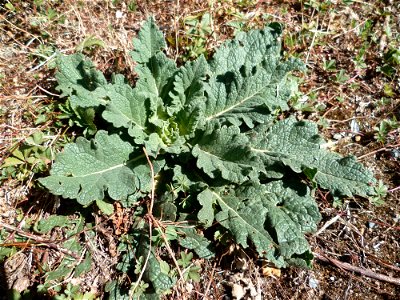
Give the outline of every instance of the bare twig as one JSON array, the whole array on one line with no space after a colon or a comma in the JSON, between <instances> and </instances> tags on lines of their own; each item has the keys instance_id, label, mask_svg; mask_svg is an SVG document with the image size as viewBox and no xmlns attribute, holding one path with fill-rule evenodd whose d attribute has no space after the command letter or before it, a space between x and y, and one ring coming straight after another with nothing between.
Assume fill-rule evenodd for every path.
<instances>
[{"instance_id":1,"label":"bare twig","mask_svg":"<svg viewBox=\"0 0 400 300\"><path fill-rule=\"evenodd\" d=\"M155 182L154 177L155 177L153 165L152 164L145 148L143 148L145 155L151 170L152 183L151 194L151 201L150 206L149 215L156 226L156 227L160 228L160 232L163 239L164 239L165 245L177 269L181 279L184 280L183 274L176 260L173 252L169 245L168 240L163 230L163 227L161 223L153 216L152 211L154 203L155 189Z\"/></svg>"},{"instance_id":2,"label":"bare twig","mask_svg":"<svg viewBox=\"0 0 400 300\"><path fill-rule=\"evenodd\" d=\"M154 204L155 190L155 177L153 165L151 161L145 148L143 146L143 151L145 155L150 168L151 174L151 196L149 208L147 215L149 222L149 251L140 273L137 280L132 292L136 289L146 269L151 254L152 238L151 233L152 235L152 225L154 224L156 228L159 228L160 233L165 243L168 252L176 267L181 280L184 281L183 273L178 263L175 258L174 253L170 247L166 236L163 230L162 224L153 216L152 212Z\"/></svg>"},{"instance_id":3,"label":"bare twig","mask_svg":"<svg viewBox=\"0 0 400 300\"><path fill-rule=\"evenodd\" d=\"M342 262L338 260L331 258L319 253L314 252L313 254L317 259L321 261L328 262L341 269L352 272L355 272L368 277L382 281L398 285L400 285L400 278L396 278L388 276L383 274L377 273L369 269L362 268L360 267L354 266L348 263Z\"/></svg>"},{"instance_id":4,"label":"bare twig","mask_svg":"<svg viewBox=\"0 0 400 300\"><path fill-rule=\"evenodd\" d=\"M21 236L29 239L35 242L24 242L20 245L27 247L36 246L42 246L54 249L63 253L71 256L77 259L81 259L79 258L81 257L71 251L62 247L61 247L56 243L60 241L53 241L44 239L41 237L24 231L14 226L0 222L0 227L1 227L10 232L14 232ZM14 243L10 242L9 243L1 244L2 247L11 246L18 243Z\"/></svg>"},{"instance_id":5,"label":"bare twig","mask_svg":"<svg viewBox=\"0 0 400 300\"><path fill-rule=\"evenodd\" d=\"M393 145L389 145L391 146L381 148L370 152L365 154L358 157L357 158L358 160L362 159L371 155L373 155L380 152L391 150L393 148L399 147L400 145L400 144L397 144Z\"/></svg>"},{"instance_id":6,"label":"bare twig","mask_svg":"<svg viewBox=\"0 0 400 300\"><path fill-rule=\"evenodd\" d=\"M210 278L205 291L204 294L204 299L208 299L207 296L209 292L210 288L214 278L213 279L214 275L217 261L216 263L216 260L213 265L212 273L211 274L211 278Z\"/></svg>"},{"instance_id":7,"label":"bare twig","mask_svg":"<svg viewBox=\"0 0 400 300\"><path fill-rule=\"evenodd\" d=\"M313 37L308 51L306 57L305 64L307 64L309 59L310 54L314 45L316 37L319 24L319 18L317 18L316 31L314 31Z\"/></svg>"},{"instance_id":8,"label":"bare twig","mask_svg":"<svg viewBox=\"0 0 400 300\"><path fill-rule=\"evenodd\" d=\"M390 193L394 192L400 189L400 186L398 186L394 188L387 191Z\"/></svg>"},{"instance_id":9,"label":"bare twig","mask_svg":"<svg viewBox=\"0 0 400 300\"><path fill-rule=\"evenodd\" d=\"M152 222L150 217L149 226L149 249L141 271L136 281L135 285L131 291L129 296L131 299L131 294L135 291L139 284L143 276L147 266L151 254L152 240ZM154 202L154 192L155 188L154 177L154 171L153 166L150 160L146 150L143 146L143 151L150 167L151 173L151 178L152 182L151 189L151 197L150 201L151 201L148 213L151 217L152 215L152 210Z\"/></svg>"}]
</instances>

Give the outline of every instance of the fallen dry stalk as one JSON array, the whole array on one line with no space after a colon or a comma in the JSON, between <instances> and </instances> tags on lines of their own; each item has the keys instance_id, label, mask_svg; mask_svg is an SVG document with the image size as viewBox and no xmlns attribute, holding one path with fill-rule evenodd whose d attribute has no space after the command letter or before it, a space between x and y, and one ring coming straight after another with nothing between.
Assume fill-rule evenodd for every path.
<instances>
[{"instance_id":1,"label":"fallen dry stalk","mask_svg":"<svg viewBox=\"0 0 400 300\"><path fill-rule=\"evenodd\" d=\"M318 253L314 252L313 255L319 260L324 262L328 262L337 267L344 270L349 271L355 272L368 277L371 278L390 283L398 285L400 285L400 278L391 277L383 274L377 273L369 269L362 268L360 267L354 266L348 263L342 262L338 260L328 257L323 254Z\"/></svg>"},{"instance_id":2,"label":"fallen dry stalk","mask_svg":"<svg viewBox=\"0 0 400 300\"><path fill-rule=\"evenodd\" d=\"M47 240L42 238L42 237L29 233L26 232L22 230L17 227L0 222L0 228L3 228L8 231L13 233L14 232L21 236L29 239L33 241L34 242L31 242L27 241L22 243L24 244L18 243L13 243L11 242L3 244L0 244L0 246L6 246L21 245L25 247L38 246L42 246L56 250L73 257L77 259L81 258L76 254L69 250L59 246L56 241Z\"/></svg>"}]
</instances>

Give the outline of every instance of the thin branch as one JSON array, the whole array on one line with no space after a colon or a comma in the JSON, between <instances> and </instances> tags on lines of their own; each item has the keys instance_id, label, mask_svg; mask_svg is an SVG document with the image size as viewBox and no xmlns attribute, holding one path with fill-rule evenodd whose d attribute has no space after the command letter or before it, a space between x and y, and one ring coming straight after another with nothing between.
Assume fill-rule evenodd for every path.
<instances>
[{"instance_id":1,"label":"thin branch","mask_svg":"<svg viewBox=\"0 0 400 300\"><path fill-rule=\"evenodd\" d=\"M163 230L163 227L161 223L153 216L152 211L154 205L155 189L155 179L154 169L149 157L145 148L143 148L146 158L150 167L152 180L151 195L151 200L149 212L149 216L154 224L155 224L157 228L160 228L160 233L165 243L165 245L176 267L180 277L184 282L184 278L183 273L180 268L179 265L176 260L173 252L169 245L168 240Z\"/></svg>"},{"instance_id":2,"label":"thin branch","mask_svg":"<svg viewBox=\"0 0 400 300\"><path fill-rule=\"evenodd\" d=\"M78 259L81 257L71 251L62 247L61 247L56 243L60 241L54 241L43 239L42 237L26 232L22 230L17 227L0 222L0 227L2 227L5 229L10 232L14 232L21 236L29 239L34 241L34 243L26 243L25 246L31 246L33 245L38 246L42 246L54 249L58 251ZM14 243L8 242L10 243L2 244L2 246L10 246L16 243Z\"/></svg>"},{"instance_id":3,"label":"thin branch","mask_svg":"<svg viewBox=\"0 0 400 300\"><path fill-rule=\"evenodd\" d=\"M155 189L155 177L153 165L151 162L145 147L143 147L143 151L145 155L150 168L151 174L151 200L150 205L149 212L152 216L153 207L154 205Z\"/></svg>"},{"instance_id":4,"label":"thin branch","mask_svg":"<svg viewBox=\"0 0 400 300\"><path fill-rule=\"evenodd\" d=\"M211 276L207 285L206 289L204 293L204 299L207 299L207 296L210 290L212 282L213 282L214 278L214 276L216 265L217 262L215 261L213 265L213 267L212 271Z\"/></svg>"},{"instance_id":5,"label":"thin branch","mask_svg":"<svg viewBox=\"0 0 400 300\"><path fill-rule=\"evenodd\" d=\"M168 252L176 267L179 274L181 280L184 281L184 277L182 272L177 261L176 260L173 252L169 245L168 240L163 230L162 224L153 216L152 212L154 204L155 192L155 176L154 169L145 147L143 147L143 151L146 157L151 173L151 196L149 209L147 215L149 222L149 251L143 266L132 292L135 291L146 269L151 254L152 248L152 224L154 223L155 227L160 229L160 233L165 243Z\"/></svg>"},{"instance_id":6,"label":"thin branch","mask_svg":"<svg viewBox=\"0 0 400 300\"><path fill-rule=\"evenodd\" d=\"M364 276L365 276L382 281L398 285L400 285L400 278L391 277L383 274L377 273L369 269L361 268L332 258L330 258L322 254L314 252L313 254L317 259L321 261L328 262L337 267L344 270L358 273Z\"/></svg>"},{"instance_id":7,"label":"thin branch","mask_svg":"<svg viewBox=\"0 0 400 300\"><path fill-rule=\"evenodd\" d=\"M400 144L397 144L393 145L389 145L391 146L381 148L370 152L365 154L358 157L357 158L358 160L362 159L371 155L373 155L380 152L391 150L393 148L399 147L400 145Z\"/></svg>"}]
</instances>

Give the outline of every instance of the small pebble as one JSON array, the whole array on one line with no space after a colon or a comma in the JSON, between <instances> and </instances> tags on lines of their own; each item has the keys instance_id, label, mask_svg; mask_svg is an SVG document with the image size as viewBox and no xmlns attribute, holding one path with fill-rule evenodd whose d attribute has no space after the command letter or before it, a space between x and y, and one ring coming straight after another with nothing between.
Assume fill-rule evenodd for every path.
<instances>
[{"instance_id":1,"label":"small pebble","mask_svg":"<svg viewBox=\"0 0 400 300\"><path fill-rule=\"evenodd\" d=\"M371 229L375 227L377 225L373 222L370 222L369 220L368 224L368 228L372 228Z\"/></svg>"},{"instance_id":2,"label":"small pebble","mask_svg":"<svg viewBox=\"0 0 400 300\"><path fill-rule=\"evenodd\" d=\"M319 283L319 281L312 277L310 277L309 282L309 287L315 289L318 287Z\"/></svg>"},{"instance_id":3,"label":"small pebble","mask_svg":"<svg viewBox=\"0 0 400 300\"><path fill-rule=\"evenodd\" d=\"M123 18L123 12L119 10L117 10L116 13L116 18L119 19Z\"/></svg>"},{"instance_id":4,"label":"small pebble","mask_svg":"<svg viewBox=\"0 0 400 300\"><path fill-rule=\"evenodd\" d=\"M342 139L343 138L342 134L338 133L337 133L333 135L333 139L338 140Z\"/></svg>"}]
</instances>

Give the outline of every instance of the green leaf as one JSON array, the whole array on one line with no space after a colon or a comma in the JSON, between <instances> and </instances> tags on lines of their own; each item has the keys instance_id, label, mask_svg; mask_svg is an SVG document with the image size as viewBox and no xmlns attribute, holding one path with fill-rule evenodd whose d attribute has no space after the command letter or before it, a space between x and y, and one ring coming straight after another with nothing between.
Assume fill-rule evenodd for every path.
<instances>
[{"instance_id":1,"label":"green leaf","mask_svg":"<svg viewBox=\"0 0 400 300\"><path fill-rule=\"evenodd\" d=\"M76 266L75 270L74 277L77 278L82 274L86 273L86 272L90 271L92 264L92 260L90 252L86 253L85 259L79 264Z\"/></svg>"},{"instance_id":2,"label":"green leaf","mask_svg":"<svg viewBox=\"0 0 400 300\"><path fill-rule=\"evenodd\" d=\"M262 186L258 185L242 188L228 194L220 195L215 193L221 211L216 214L216 220L231 232L239 244L246 248L249 240L253 243L260 255L264 256L278 267L286 266L286 261L294 257L298 258L297 265L310 266L310 250L307 241L304 237L304 233L316 230L316 224L320 219L317 205L310 195L309 189L305 186L300 184L284 187L284 183L277 181Z\"/></svg>"},{"instance_id":3,"label":"green leaf","mask_svg":"<svg viewBox=\"0 0 400 300\"><path fill-rule=\"evenodd\" d=\"M316 124L304 121L298 122L292 118L281 121L271 127L261 126L255 131L252 134L254 138L251 142L252 146L252 152L259 157L261 161L265 166L265 173L270 177L282 177L285 172L284 165L289 167L294 171L298 173L304 171L310 176L309 169L313 169L312 179L321 187L332 191L335 196L350 196L354 195L367 196L373 194L373 187L376 181L371 172L362 165L353 157L342 157L338 154L326 150L320 147L324 140L318 134L318 129ZM276 173L269 171L273 169Z\"/></svg>"},{"instance_id":4,"label":"green leaf","mask_svg":"<svg viewBox=\"0 0 400 300\"><path fill-rule=\"evenodd\" d=\"M100 39L92 35L91 35L87 37L76 47L76 51L82 51L85 49L90 48L94 46L103 47L105 46L105 43Z\"/></svg>"},{"instance_id":5,"label":"green leaf","mask_svg":"<svg viewBox=\"0 0 400 300\"><path fill-rule=\"evenodd\" d=\"M142 143L146 136L147 118L149 114L149 107L150 105L147 98L141 94L140 95L139 89L133 89L125 82L125 78L121 75L115 75L112 81L114 83L107 88L107 95L110 100L106 107L106 108L102 115L104 119L110 122L117 128L123 127L128 129L129 134L133 137L137 143Z\"/></svg>"},{"instance_id":6,"label":"green leaf","mask_svg":"<svg viewBox=\"0 0 400 300\"><path fill-rule=\"evenodd\" d=\"M183 247L194 251L200 258L204 258L209 259L215 256L211 242L208 239L196 232L195 228L182 228L184 227L178 229L185 234L185 238L178 239L179 244Z\"/></svg>"},{"instance_id":7,"label":"green leaf","mask_svg":"<svg viewBox=\"0 0 400 300\"><path fill-rule=\"evenodd\" d=\"M176 74L174 78L173 89L170 93L171 103L168 109L171 115L175 112L179 111L189 104L193 102L205 99L204 90L204 84L205 78L208 73L208 66L207 62L204 57L205 56L201 56L193 62L188 62L183 66L179 70Z\"/></svg>"},{"instance_id":8,"label":"green leaf","mask_svg":"<svg viewBox=\"0 0 400 300\"><path fill-rule=\"evenodd\" d=\"M165 41L162 32L158 28L155 22L153 17L149 17L142 26L139 32L138 37L133 39L134 50L130 54L134 61L138 63L147 63L151 57L155 56L162 49L166 47Z\"/></svg>"},{"instance_id":9,"label":"green leaf","mask_svg":"<svg viewBox=\"0 0 400 300\"><path fill-rule=\"evenodd\" d=\"M200 222L203 223L206 228L211 226L215 216L214 215L214 206L216 203L217 198L216 198L214 193L209 189L206 189L199 194L198 194L197 198L202 207L198 213L197 216Z\"/></svg>"},{"instance_id":10,"label":"green leaf","mask_svg":"<svg viewBox=\"0 0 400 300\"><path fill-rule=\"evenodd\" d=\"M17 149L15 149L12 153L12 155L19 159L20 160L22 160L22 162L25 158L23 154L19 149L18 147Z\"/></svg>"},{"instance_id":11,"label":"green leaf","mask_svg":"<svg viewBox=\"0 0 400 300\"><path fill-rule=\"evenodd\" d=\"M172 287L175 283L176 279L169 276L161 271L160 262L154 254L153 250L149 250L148 245L144 244L140 249L140 256L147 257L149 251L151 251L147 264L146 269L143 275L143 279L148 282L151 282L157 294L163 291L167 290Z\"/></svg>"},{"instance_id":12,"label":"green leaf","mask_svg":"<svg viewBox=\"0 0 400 300\"><path fill-rule=\"evenodd\" d=\"M136 87L143 95L151 99L159 97L161 99L166 99L173 86L172 83L173 76L177 70L177 68L174 60L167 58L163 52L161 52L150 58L146 64L138 65L135 68L136 72L138 73L139 77ZM155 103L154 99L150 103Z\"/></svg>"},{"instance_id":13,"label":"green leaf","mask_svg":"<svg viewBox=\"0 0 400 300\"><path fill-rule=\"evenodd\" d=\"M200 56L196 61L186 63L186 65L180 68L174 79L174 91L170 93L171 103L167 110L170 115L176 114L176 118L180 131L181 135L189 135L193 133L201 119L202 116L200 108L206 99L204 93L204 81L208 71L208 65L204 57Z\"/></svg>"},{"instance_id":14,"label":"green leaf","mask_svg":"<svg viewBox=\"0 0 400 300\"><path fill-rule=\"evenodd\" d=\"M197 158L197 166L203 170L208 175L212 178L217 178L220 176L224 179L237 183L241 183L246 181L255 176L252 159L249 155L250 152L247 146L248 140L246 136L240 133L240 129L235 126L228 127L224 126L220 128L217 124L216 126L209 126L208 130L202 135L200 139L196 141L192 151L192 155Z\"/></svg>"},{"instance_id":15,"label":"green leaf","mask_svg":"<svg viewBox=\"0 0 400 300\"><path fill-rule=\"evenodd\" d=\"M55 227L62 227L66 225L67 225L68 217L66 216L52 215L45 219L41 219L38 223L36 229L37 232L42 234L47 233L53 229Z\"/></svg>"},{"instance_id":16,"label":"green leaf","mask_svg":"<svg viewBox=\"0 0 400 300\"><path fill-rule=\"evenodd\" d=\"M70 96L70 102L72 107L96 107L100 105L103 105L107 102L106 97L106 92L104 88L106 86L107 82L104 76L101 72L96 70L94 65L90 60L86 60L82 54L76 54L68 56L59 55L57 61L57 66L58 72L55 74L58 82L57 90L61 91L61 97Z\"/></svg>"},{"instance_id":17,"label":"green leaf","mask_svg":"<svg viewBox=\"0 0 400 300\"><path fill-rule=\"evenodd\" d=\"M74 270L70 268L69 263L71 263L64 259L57 269L50 271L46 273L46 282L50 282L54 280L62 279L68 276L68 275Z\"/></svg>"},{"instance_id":18,"label":"green leaf","mask_svg":"<svg viewBox=\"0 0 400 300\"><path fill-rule=\"evenodd\" d=\"M15 157L9 157L5 159L3 165L0 167L5 168L10 166L14 166L18 165L23 164L26 162L24 161L23 161Z\"/></svg>"},{"instance_id":19,"label":"green leaf","mask_svg":"<svg viewBox=\"0 0 400 300\"><path fill-rule=\"evenodd\" d=\"M49 177L40 179L40 182L55 194L68 198L77 199L80 204L87 205L96 200L100 199L104 199L106 190L112 199L119 200L122 198L126 198L147 183L139 181L139 174L136 174L134 170L135 164L138 160L143 159L143 155L130 156L135 149L129 143L125 142L117 135L109 135L104 131L99 131L93 140L89 141L83 138L78 138L75 144L70 144L66 145L64 152L58 155L56 163L54 164Z\"/></svg>"},{"instance_id":20,"label":"green leaf","mask_svg":"<svg viewBox=\"0 0 400 300\"><path fill-rule=\"evenodd\" d=\"M264 60L268 60L271 66L275 66L279 62L280 58L281 44L279 40L281 33L281 28L275 28L267 27L263 30L254 30L247 32L239 32L233 40L229 40L223 43L217 50L210 63L213 71L218 75L224 74L229 71L238 70L244 65L251 67L261 64Z\"/></svg>"},{"instance_id":21,"label":"green leaf","mask_svg":"<svg viewBox=\"0 0 400 300\"><path fill-rule=\"evenodd\" d=\"M278 39L279 33L268 27L264 30L252 31L246 34L242 33L233 40L225 43L217 50L210 64L211 75L210 79L205 85L207 96L204 111L206 121L217 120L226 120L230 123L240 125L243 121L249 127L254 127L254 122L263 124L272 109L280 108L284 110L288 109L287 102L295 89L295 83L286 74L292 70L303 69L303 64L297 60L280 61L280 43Z\"/></svg>"},{"instance_id":22,"label":"green leaf","mask_svg":"<svg viewBox=\"0 0 400 300\"><path fill-rule=\"evenodd\" d=\"M103 213L107 215L110 215L114 213L114 208L112 204L110 203L108 203L103 200L96 199L96 204L98 207L102 212Z\"/></svg>"}]
</instances>

